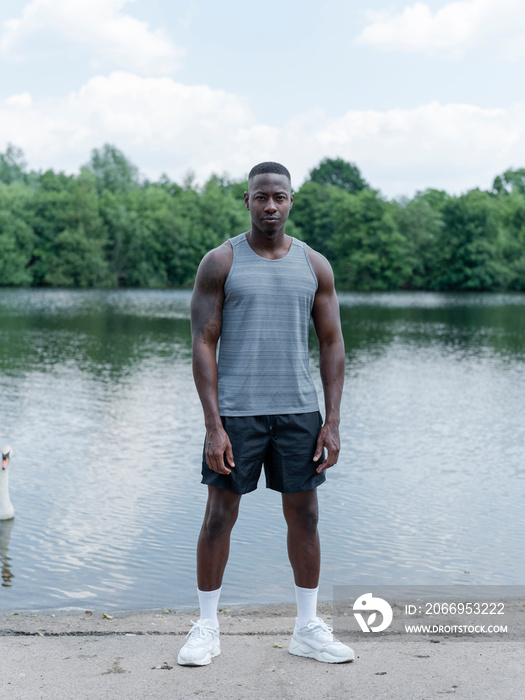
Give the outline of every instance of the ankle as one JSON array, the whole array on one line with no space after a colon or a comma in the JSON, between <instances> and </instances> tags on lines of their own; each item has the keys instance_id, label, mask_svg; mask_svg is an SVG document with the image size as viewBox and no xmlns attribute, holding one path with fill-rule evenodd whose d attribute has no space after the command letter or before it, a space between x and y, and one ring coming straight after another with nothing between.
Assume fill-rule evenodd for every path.
<instances>
[{"instance_id":1,"label":"ankle","mask_svg":"<svg viewBox=\"0 0 525 700\"><path fill-rule=\"evenodd\" d=\"M210 620L215 627L219 628L219 623L217 615L218 605L220 595L222 586L214 591L202 591L198 588L198 594L200 609L200 617L199 622L206 620Z\"/></svg>"},{"instance_id":2,"label":"ankle","mask_svg":"<svg viewBox=\"0 0 525 700\"><path fill-rule=\"evenodd\" d=\"M318 587L314 588L302 588L296 585L295 586L295 592L297 604L297 618L296 625L299 629L306 626L309 621L317 617L317 607Z\"/></svg>"}]
</instances>

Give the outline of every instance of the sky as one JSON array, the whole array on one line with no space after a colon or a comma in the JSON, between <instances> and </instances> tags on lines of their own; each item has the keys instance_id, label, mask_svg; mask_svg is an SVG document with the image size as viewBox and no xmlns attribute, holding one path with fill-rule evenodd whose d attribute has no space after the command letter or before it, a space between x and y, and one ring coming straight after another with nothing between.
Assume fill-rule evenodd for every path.
<instances>
[{"instance_id":1,"label":"sky","mask_svg":"<svg viewBox=\"0 0 525 700\"><path fill-rule=\"evenodd\" d=\"M0 4L0 153L11 143L22 149L29 167L76 172L89 161L92 150L110 142L125 153L145 177L156 180L164 173L179 183L191 172L201 184L213 173L241 180L255 163L275 159L289 167L296 190L323 157L340 157L357 165L366 181L388 198L408 196L432 186L455 195L476 187L489 189L495 176L509 168L525 167L525 3L521 0L465 0L461 1L349 0L267 0L263 3L197 0L4 0Z\"/></svg>"}]
</instances>

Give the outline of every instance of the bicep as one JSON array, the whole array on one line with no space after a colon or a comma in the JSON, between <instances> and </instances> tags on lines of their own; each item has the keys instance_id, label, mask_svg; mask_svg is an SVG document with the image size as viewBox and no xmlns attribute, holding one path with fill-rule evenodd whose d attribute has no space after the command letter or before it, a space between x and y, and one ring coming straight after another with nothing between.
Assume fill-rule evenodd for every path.
<instances>
[{"instance_id":1,"label":"bicep","mask_svg":"<svg viewBox=\"0 0 525 700\"><path fill-rule=\"evenodd\" d=\"M198 270L191 302L191 316L192 338L193 343L216 344L222 328L222 312L224 296L223 266L212 257L206 256L201 263Z\"/></svg>"},{"instance_id":2,"label":"bicep","mask_svg":"<svg viewBox=\"0 0 525 700\"><path fill-rule=\"evenodd\" d=\"M334 289L332 292L318 292L312 312L312 317L318 339L321 344L325 342L331 343L340 340L342 337L340 317L338 300Z\"/></svg>"},{"instance_id":3,"label":"bicep","mask_svg":"<svg viewBox=\"0 0 525 700\"><path fill-rule=\"evenodd\" d=\"M320 343L326 342L330 343L342 339L339 304L335 289L333 273L328 262L323 258L321 264L317 264L316 274L318 278L318 289L316 294L312 311L312 317L317 335Z\"/></svg>"}]
</instances>

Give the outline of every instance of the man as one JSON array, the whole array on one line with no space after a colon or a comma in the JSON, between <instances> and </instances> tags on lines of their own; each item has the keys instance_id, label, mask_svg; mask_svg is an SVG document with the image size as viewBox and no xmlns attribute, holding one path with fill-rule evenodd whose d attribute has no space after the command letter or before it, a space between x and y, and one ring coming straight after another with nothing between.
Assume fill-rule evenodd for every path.
<instances>
[{"instance_id":1,"label":"man","mask_svg":"<svg viewBox=\"0 0 525 700\"><path fill-rule=\"evenodd\" d=\"M208 499L197 550L197 571L200 618L193 626L177 659L180 665L207 665L220 651L217 610L223 574L228 558L231 531L237 517L241 495L255 490L263 463L268 487L282 493L282 506L288 529L288 554L294 574L298 616L289 649L290 653L332 663L352 661L353 651L333 638L331 631L316 613L320 560L316 487L325 481L325 470L337 463L339 452L339 412L344 376L344 347L332 269L324 257L284 232L293 200L289 171L279 163L265 162L252 168L244 199L251 216L251 230L233 238L206 254L199 267L191 303L194 381L203 407L206 430L202 482L208 485ZM326 409L324 425L319 412L317 395L308 367L308 333L312 317L320 348L320 366ZM219 360L215 355L220 337Z\"/></svg>"}]
</instances>

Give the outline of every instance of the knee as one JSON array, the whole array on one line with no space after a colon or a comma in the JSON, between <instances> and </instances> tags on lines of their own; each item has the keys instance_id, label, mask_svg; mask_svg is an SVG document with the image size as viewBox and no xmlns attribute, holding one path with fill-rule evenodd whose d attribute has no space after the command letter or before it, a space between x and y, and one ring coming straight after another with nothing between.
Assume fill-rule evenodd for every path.
<instances>
[{"instance_id":1,"label":"knee","mask_svg":"<svg viewBox=\"0 0 525 700\"><path fill-rule=\"evenodd\" d=\"M318 509L316 505L312 505L295 511L287 517L288 526L299 529L307 535L314 535L317 533L317 529L319 518Z\"/></svg>"},{"instance_id":2,"label":"knee","mask_svg":"<svg viewBox=\"0 0 525 700\"><path fill-rule=\"evenodd\" d=\"M237 518L238 509L236 508L214 507L209 510L204 519L203 526L203 531L209 539L215 539L225 534L230 532Z\"/></svg>"},{"instance_id":3,"label":"knee","mask_svg":"<svg viewBox=\"0 0 525 700\"><path fill-rule=\"evenodd\" d=\"M303 516L304 520L304 529L313 534L317 533L317 529L319 518L318 511L317 507L306 510Z\"/></svg>"}]
</instances>

